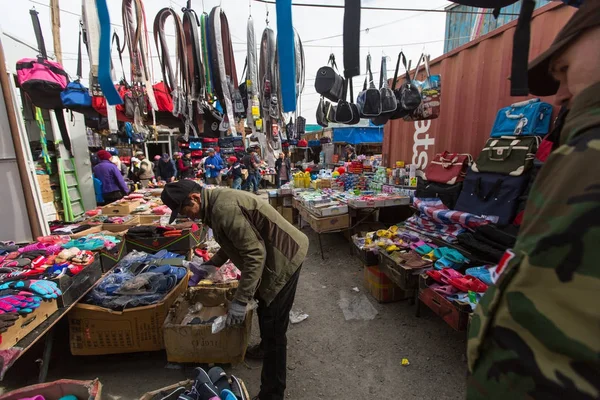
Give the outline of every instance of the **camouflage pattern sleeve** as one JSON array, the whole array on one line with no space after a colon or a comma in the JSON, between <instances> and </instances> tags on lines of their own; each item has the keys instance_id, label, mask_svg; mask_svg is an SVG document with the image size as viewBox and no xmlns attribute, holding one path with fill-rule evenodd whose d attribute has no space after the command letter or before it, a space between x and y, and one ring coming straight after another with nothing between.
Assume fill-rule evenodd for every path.
<instances>
[{"instance_id":1,"label":"camouflage pattern sleeve","mask_svg":"<svg viewBox=\"0 0 600 400\"><path fill-rule=\"evenodd\" d=\"M505 257L506 267L503 273L482 299L472 318L468 336L468 360L470 375L468 381L467 399L600 399L600 125L590 129L588 124L587 130L566 136L571 139L551 154L536 180L529 197L524 220L514 251ZM600 106L592 110L598 117Z\"/></svg>"}]
</instances>

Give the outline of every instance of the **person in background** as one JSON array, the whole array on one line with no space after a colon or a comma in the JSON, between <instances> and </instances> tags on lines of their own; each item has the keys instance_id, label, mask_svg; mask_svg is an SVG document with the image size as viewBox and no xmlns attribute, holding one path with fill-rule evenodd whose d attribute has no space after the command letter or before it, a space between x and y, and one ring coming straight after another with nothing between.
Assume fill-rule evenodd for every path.
<instances>
[{"instance_id":1,"label":"person in background","mask_svg":"<svg viewBox=\"0 0 600 400\"><path fill-rule=\"evenodd\" d=\"M197 183L187 180L167 184L161 195L162 202L172 210L170 223L180 214L199 221L212 229L215 238L221 248L204 266L213 268L222 266L229 258L240 269L241 277L227 312L226 326L238 326L245 323L248 302L258 299L258 317L264 352L260 392L257 398L261 400L281 400L285 398L287 364L287 332L289 324L289 314L293 305L301 269L308 250L309 240L304 234L291 224L264 200L245 192L226 188L220 189L201 188ZM195 274L192 279L201 278Z\"/></svg>"},{"instance_id":2,"label":"person in background","mask_svg":"<svg viewBox=\"0 0 600 400\"><path fill-rule=\"evenodd\" d=\"M345 146L345 161L349 162L355 160L357 156L356 155L354 147L351 145L349 144Z\"/></svg>"},{"instance_id":3,"label":"person in background","mask_svg":"<svg viewBox=\"0 0 600 400\"><path fill-rule=\"evenodd\" d=\"M491 270L495 284L488 289L476 308L469 325L467 356L468 362L467 399L600 399L600 245L600 170L595 166L600 156L600 0L585 0L557 35L549 49L529 64L528 80L530 93L539 97L555 95L555 104L568 106L569 110L560 133L559 147L550 154L537 176L529 195L522 223L514 249L507 251L498 265Z\"/></svg>"},{"instance_id":4,"label":"person in background","mask_svg":"<svg viewBox=\"0 0 600 400\"><path fill-rule=\"evenodd\" d=\"M125 177L127 174L127 165L121 161L119 157L118 152L116 149L111 149L109 152L112 156L110 160L113 164L115 164L120 171L122 176Z\"/></svg>"},{"instance_id":5,"label":"person in background","mask_svg":"<svg viewBox=\"0 0 600 400\"><path fill-rule=\"evenodd\" d=\"M170 158L169 154L164 153L161 158L158 165L158 180L162 180L168 182L173 182L175 179L176 169L174 164Z\"/></svg>"},{"instance_id":6,"label":"person in background","mask_svg":"<svg viewBox=\"0 0 600 400\"><path fill-rule=\"evenodd\" d=\"M191 151L185 148L184 152L184 156L179 158L177 164L178 171L180 179L190 179L194 177L194 173L191 158Z\"/></svg>"},{"instance_id":7,"label":"person in background","mask_svg":"<svg viewBox=\"0 0 600 400\"><path fill-rule=\"evenodd\" d=\"M207 150L208 156L204 163L206 183L216 185L220 185L221 181L221 171L223 168L223 163L221 157L217 156L213 148L208 148Z\"/></svg>"},{"instance_id":8,"label":"person in background","mask_svg":"<svg viewBox=\"0 0 600 400\"><path fill-rule=\"evenodd\" d=\"M228 173L228 177L232 180L231 187L232 189L241 190L242 186L243 179L242 168L242 164L238 162L237 158L234 156L228 157L228 162L230 167Z\"/></svg>"},{"instance_id":9,"label":"person in background","mask_svg":"<svg viewBox=\"0 0 600 400\"><path fill-rule=\"evenodd\" d=\"M135 155L140 161L140 169L139 174L140 184L142 188L146 188L151 181L155 178L154 171L154 165L151 161L146 158L145 154L141 151L136 151Z\"/></svg>"},{"instance_id":10,"label":"person in background","mask_svg":"<svg viewBox=\"0 0 600 400\"><path fill-rule=\"evenodd\" d=\"M261 181L260 169L259 171L260 159L255 149L256 148L247 148L247 155L242 158L242 163L248 171L248 178L246 181L245 187L242 188L248 191L252 191L256 194L258 194L260 179Z\"/></svg>"},{"instance_id":11,"label":"person in background","mask_svg":"<svg viewBox=\"0 0 600 400\"><path fill-rule=\"evenodd\" d=\"M100 161L94 168L93 171L94 176L102 183L102 194L105 204L109 204L122 198L129 192L128 188L119 169L110 160L112 156L107 150L101 150L96 153Z\"/></svg>"},{"instance_id":12,"label":"person in background","mask_svg":"<svg viewBox=\"0 0 600 400\"><path fill-rule=\"evenodd\" d=\"M153 168L154 175L155 177L159 176L159 171L158 169L161 158L161 156L159 155L155 155L153 159L153 163L154 167Z\"/></svg>"},{"instance_id":13,"label":"person in background","mask_svg":"<svg viewBox=\"0 0 600 400\"><path fill-rule=\"evenodd\" d=\"M277 188L279 188L290 181L291 171L291 164L290 160L284 152L279 152L279 158L275 161L276 178Z\"/></svg>"},{"instance_id":14,"label":"person in background","mask_svg":"<svg viewBox=\"0 0 600 400\"><path fill-rule=\"evenodd\" d=\"M174 177L176 181L178 178L178 172L177 165L176 161L179 154L178 152L174 152L170 160L170 161L172 164L175 171L175 174Z\"/></svg>"},{"instance_id":15,"label":"person in background","mask_svg":"<svg viewBox=\"0 0 600 400\"><path fill-rule=\"evenodd\" d=\"M139 175L140 171L140 161L137 157L132 157L130 161L130 166L128 169L128 179L137 185L140 181Z\"/></svg>"}]
</instances>

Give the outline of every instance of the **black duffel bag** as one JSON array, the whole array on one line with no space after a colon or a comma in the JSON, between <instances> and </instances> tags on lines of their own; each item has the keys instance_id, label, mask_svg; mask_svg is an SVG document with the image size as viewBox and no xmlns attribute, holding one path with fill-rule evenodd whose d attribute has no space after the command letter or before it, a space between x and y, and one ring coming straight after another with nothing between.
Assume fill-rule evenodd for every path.
<instances>
[{"instance_id":1,"label":"black duffel bag","mask_svg":"<svg viewBox=\"0 0 600 400\"><path fill-rule=\"evenodd\" d=\"M427 181L417 176L417 187L415 197L420 198L439 198L449 209L453 210L462 189L462 182L451 185Z\"/></svg>"},{"instance_id":2,"label":"black duffel bag","mask_svg":"<svg viewBox=\"0 0 600 400\"><path fill-rule=\"evenodd\" d=\"M328 63L330 65L319 68L315 81L315 91L328 99L336 103L343 98L344 83L344 79L339 73L335 60L335 56L331 53Z\"/></svg>"}]
</instances>

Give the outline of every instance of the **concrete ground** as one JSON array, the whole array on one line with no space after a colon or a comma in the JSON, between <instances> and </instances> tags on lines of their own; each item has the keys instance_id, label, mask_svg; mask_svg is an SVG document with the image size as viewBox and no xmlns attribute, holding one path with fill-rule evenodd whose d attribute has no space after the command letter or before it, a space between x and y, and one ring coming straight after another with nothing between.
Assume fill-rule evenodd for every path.
<instances>
[{"instance_id":1,"label":"concrete ground","mask_svg":"<svg viewBox=\"0 0 600 400\"><path fill-rule=\"evenodd\" d=\"M378 304L365 290L363 284L363 269L358 260L350 254L348 242L339 234L323 235L324 261L320 257L316 235L306 228L311 241L311 248L301 274L294 308L310 315L308 319L296 325L291 325L288 334L288 384L287 397L291 399L365 399L369 398L418 399L462 399L465 395L466 364L465 351L465 333L455 332L440 319L423 306L420 319L414 316L414 308L406 301L388 304ZM190 377L194 366L168 365L164 352L129 354L110 356L74 357L69 354L66 324L59 325L48 380L67 378L83 380L97 378L103 383L104 399L137 399L145 392L169 385ZM36 382L38 370L34 359L41 357L42 346L33 349L10 370L2 383L2 389L7 390ZM346 320L339 303L341 297L348 299L360 299L363 294L378 313L373 320ZM226 369L244 380L252 396L257 395L260 385L260 362L248 360L245 364ZM257 343L257 324L255 320L252 342ZM401 366L402 358L408 359L411 365ZM359 292L352 291L355 286Z\"/></svg>"}]
</instances>

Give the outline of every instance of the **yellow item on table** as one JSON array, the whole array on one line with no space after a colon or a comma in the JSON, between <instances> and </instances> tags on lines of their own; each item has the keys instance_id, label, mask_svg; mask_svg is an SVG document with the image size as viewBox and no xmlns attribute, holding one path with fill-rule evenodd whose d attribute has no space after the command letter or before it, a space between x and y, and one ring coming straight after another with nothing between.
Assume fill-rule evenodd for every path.
<instances>
[{"instance_id":1,"label":"yellow item on table","mask_svg":"<svg viewBox=\"0 0 600 400\"><path fill-rule=\"evenodd\" d=\"M398 226L396 225L392 225L388 230L393 233L395 234L398 230Z\"/></svg>"},{"instance_id":2,"label":"yellow item on table","mask_svg":"<svg viewBox=\"0 0 600 400\"><path fill-rule=\"evenodd\" d=\"M386 250L389 254L390 253L394 251L398 251L400 249L395 245L391 245L386 248Z\"/></svg>"}]
</instances>

